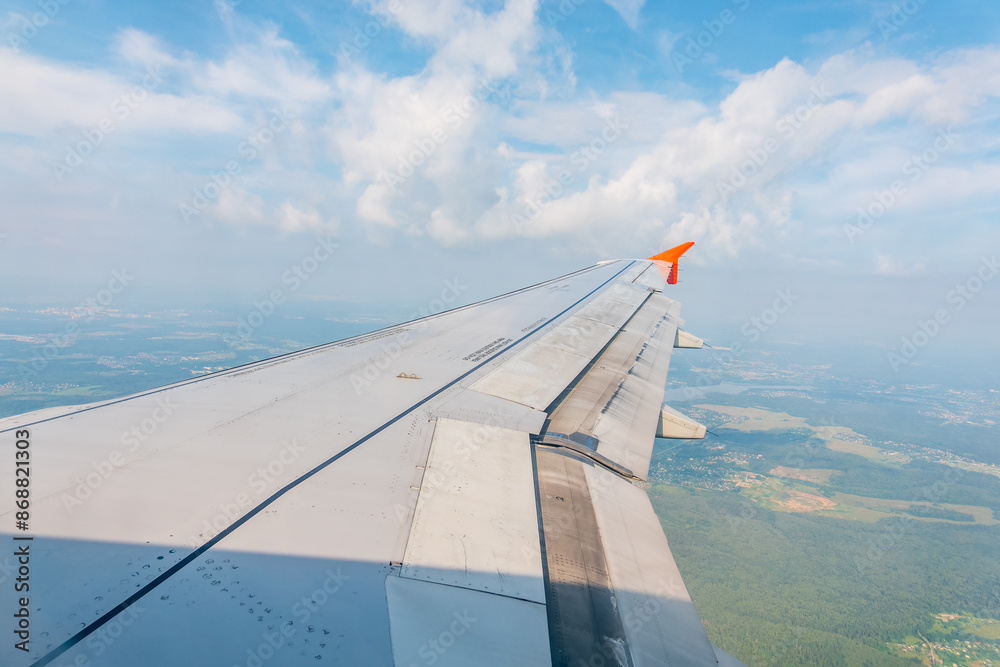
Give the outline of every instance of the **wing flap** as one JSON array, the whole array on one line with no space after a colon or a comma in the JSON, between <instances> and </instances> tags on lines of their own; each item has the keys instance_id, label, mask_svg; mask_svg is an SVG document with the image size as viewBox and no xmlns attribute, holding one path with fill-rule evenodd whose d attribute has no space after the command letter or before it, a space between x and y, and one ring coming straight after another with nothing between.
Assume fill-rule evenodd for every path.
<instances>
[{"instance_id":1,"label":"wing flap","mask_svg":"<svg viewBox=\"0 0 1000 667\"><path fill-rule=\"evenodd\" d=\"M585 471L590 462L568 450L536 446L536 458L539 505L546 561L546 577L545 581L548 621L553 663L560 666L597 664L628 665L625 629L617 608Z\"/></svg>"},{"instance_id":2,"label":"wing flap","mask_svg":"<svg viewBox=\"0 0 1000 667\"><path fill-rule=\"evenodd\" d=\"M716 656L674 560L658 519L644 490L609 472L593 467L586 467L585 474L610 578L635 667L650 665L682 665L716 667Z\"/></svg>"},{"instance_id":3,"label":"wing flap","mask_svg":"<svg viewBox=\"0 0 1000 667\"><path fill-rule=\"evenodd\" d=\"M488 425L438 418L419 493L401 569L401 576L523 599L545 604L529 437L526 433Z\"/></svg>"},{"instance_id":4,"label":"wing flap","mask_svg":"<svg viewBox=\"0 0 1000 667\"><path fill-rule=\"evenodd\" d=\"M466 667L470 665L495 665L501 667L521 667L525 665L550 666L548 637L544 605L468 589L434 584L390 575L386 579L386 593L389 615L393 664L402 667L433 664L439 667ZM367 660L356 664L376 664Z\"/></svg>"},{"instance_id":5,"label":"wing flap","mask_svg":"<svg viewBox=\"0 0 1000 667\"><path fill-rule=\"evenodd\" d=\"M602 456L622 466L641 479L646 478L661 408L679 307L676 302L660 294L653 294L577 380L560 397L552 411L542 439L565 438L589 447Z\"/></svg>"}]
</instances>

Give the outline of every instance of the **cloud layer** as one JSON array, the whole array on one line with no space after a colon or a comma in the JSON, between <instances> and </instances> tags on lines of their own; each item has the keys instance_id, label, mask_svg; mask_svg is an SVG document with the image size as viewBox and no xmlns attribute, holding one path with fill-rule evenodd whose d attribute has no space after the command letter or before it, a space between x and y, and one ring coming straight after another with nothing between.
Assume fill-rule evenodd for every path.
<instances>
[{"instance_id":1,"label":"cloud layer","mask_svg":"<svg viewBox=\"0 0 1000 667\"><path fill-rule=\"evenodd\" d=\"M606 257L693 239L705 246L696 261L719 262L770 249L774 256L896 275L926 270L941 221L984 226L997 207L996 100L1000 95L1000 49L992 45L942 50L909 59L864 44L805 63L784 59L760 71L726 73L724 93L713 99L684 88L581 88L574 67L578 46L547 19L535 0L510 0L489 10L460 0L406 2L379 0L342 42L328 45L331 61L310 56L276 25L230 9L220 18L231 42L211 53L197 53L133 27L120 30L102 67L0 47L0 138L9 230L24 225L58 230L106 215L107 201L115 201L113 219L149 225L153 237L165 226L273 229L284 234L351 231L378 245L420 236L444 247L478 247L499 241L551 243ZM403 44L412 60L402 73L379 68L374 54L387 44ZM642 29L641 2L608 2L632 30Z\"/></svg>"}]
</instances>

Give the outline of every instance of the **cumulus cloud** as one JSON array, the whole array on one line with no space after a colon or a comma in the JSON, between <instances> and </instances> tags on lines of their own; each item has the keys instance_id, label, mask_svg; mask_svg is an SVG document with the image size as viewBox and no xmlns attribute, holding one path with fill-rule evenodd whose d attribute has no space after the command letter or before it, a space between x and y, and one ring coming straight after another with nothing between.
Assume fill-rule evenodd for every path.
<instances>
[{"instance_id":1,"label":"cumulus cloud","mask_svg":"<svg viewBox=\"0 0 1000 667\"><path fill-rule=\"evenodd\" d=\"M234 129L240 122L240 117L224 104L199 94L179 95L162 92L167 75L165 68L155 65L143 66L121 74L70 65L0 48L0 69L5 73L0 79L0 96L6 101L0 107L0 127L7 133L31 136L43 136L66 125L89 129L98 125L102 120L121 121L120 126L127 129L182 130L188 132L222 132ZM133 113L141 107L142 113Z\"/></svg>"},{"instance_id":2,"label":"cumulus cloud","mask_svg":"<svg viewBox=\"0 0 1000 667\"><path fill-rule=\"evenodd\" d=\"M490 101L510 77L521 76L523 63L532 52L538 38L535 0L509 0L501 9L489 14L459 2L418 2L392 13L392 2L376 3L376 9L390 15L407 34L434 44L435 51L419 74L386 79L357 63L344 68L335 78L340 107L330 115L324 130L342 167L346 185L364 185L355 209L361 221L371 226L413 228L399 210L422 210L422 231L447 244L470 237L452 212L466 208L453 200L458 192L449 189L468 180L456 177L464 168L484 133L491 133L491 129L480 130L490 113Z\"/></svg>"},{"instance_id":3,"label":"cumulus cloud","mask_svg":"<svg viewBox=\"0 0 1000 667\"><path fill-rule=\"evenodd\" d=\"M331 97L331 86L317 72L314 64L303 58L294 45L279 35L276 27L267 25L255 35L251 41L237 43L221 62L210 61L195 68L192 75L193 85L205 93L224 98L231 97L260 100L272 100L276 102L307 104L324 102Z\"/></svg>"},{"instance_id":4,"label":"cumulus cloud","mask_svg":"<svg viewBox=\"0 0 1000 667\"><path fill-rule=\"evenodd\" d=\"M356 225L379 241L398 235L423 235L442 245L473 244L499 239L556 239L605 254L625 253L637 244L655 247L695 238L725 258L808 229L829 239L880 191L903 179L908 189L878 222L881 234L903 213L915 220L956 203L985 200L995 191L996 169L980 158L989 146L973 141L986 101L1000 96L1000 49L990 48L947 50L919 60L880 55L864 46L806 65L786 58L765 69L736 76L729 92L710 104L682 92L659 90L576 90L572 44L539 23L537 0L511 0L485 8L460 0L378 0L368 5L421 50L421 60L405 74L389 74L361 56L319 65L275 25L242 19L237 9L225 17L234 42L210 57L194 55L134 27L121 30L112 46L115 61L101 69L0 49L0 126L6 134L7 171L14 172L13 159L46 162L59 157L68 136L77 137L109 115L114 101L141 83L150 66L165 82L149 90L121 131L147 141L156 134L176 144L167 173L182 201L234 162L229 184L212 198L203 215L232 225L265 226L295 234L336 225ZM149 185L133 176L145 155L138 144L117 144L115 136L99 149L117 152L90 186L99 192L112 180L132 183L136 192ZM913 181L906 162L934 147L938 133L950 127L961 137ZM608 1L634 29L642 1ZM274 108L295 106L291 124L269 128ZM892 261L879 262L876 271L894 271ZM262 143L251 151L243 144L252 136ZM661 33L664 50L675 36Z\"/></svg>"},{"instance_id":5,"label":"cumulus cloud","mask_svg":"<svg viewBox=\"0 0 1000 667\"><path fill-rule=\"evenodd\" d=\"M621 247L623 226L653 242L670 243L692 237L707 240L719 255L731 255L782 235L789 225L822 226L838 215L841 223L876 190L904 177L909 150L919 155L949 123L965 123L985 98L1000 96L995 73L996 49L944 53L930 63L878 58L862 51L839 54L811 69L787 59L766 70L741 77L735 89L713 109L689 101L650 93L628 97L613 94L601 100L520 101L503 113L502 136L485 127L462 137L465 160L473 152L486 161L503 161L505 176L491 188L492 200L471 219L449 223L449 241L526 236L532 238L567 236L591 249ZM933 198L939 208L955 201L957 192L943 183L965 173L971 185L959 189L964 197L989 196L982 167L951 164L956 154L938 156L940 167L911 190L911 204L899 204L898 212ZM466 187L445 193L426 188L419 193L430 211L461 198ZM443 172L452 169L458 182L475 182L481 175L462 171L463 163L439 164ZM799 190L808 191L815 205L830 208L796 212ZM606 122L616 116L624 127L620 134L607 133ZM557 150L525 150L512 147L523 142L547 145ZM843 178L855 162L864 176L853 180ZM659 132L650 132L650 118L660 120ZM642 143L628 137L633 130L645 134Z\"/></svg>"},{"instance_id":6,"label":"cumulus cloud","mask_svg":"<svg viewBox=\"0 0 1000 667\"><path fill-rule=\"evenodd\" d=\"M170 54L158 37L134 28L126 28L117 33L115 47L119 54L128 62L134 65L147 66L162 65L171 66L176 66L181 63L174 55Z\"/></svg>"}]
</instances>

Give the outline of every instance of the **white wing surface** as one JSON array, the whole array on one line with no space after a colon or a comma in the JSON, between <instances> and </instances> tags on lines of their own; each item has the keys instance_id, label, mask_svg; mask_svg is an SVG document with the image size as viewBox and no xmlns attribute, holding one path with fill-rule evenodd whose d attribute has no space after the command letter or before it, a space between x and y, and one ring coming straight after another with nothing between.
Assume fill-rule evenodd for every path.
<instances>
[{"instance_id":1,"label":"white wing surface","mask_svg":"<svg viewBox=\"0 0 1000 667\"><path fill-rule=\"evenodd\" d=\"M701 341L680 331L679 304L662 293L667 273L662 261L618 260L428 318L102 403L41 411L0 420L3 463L0 467L0 538L4 545L0 665L130 666L397 665L739 665L709 643L643 487L655 435L699 437L698 425L661 405L673 347L698 347ZM29 489L20 507L17 488Z\"/></svg>"}]
</instances>

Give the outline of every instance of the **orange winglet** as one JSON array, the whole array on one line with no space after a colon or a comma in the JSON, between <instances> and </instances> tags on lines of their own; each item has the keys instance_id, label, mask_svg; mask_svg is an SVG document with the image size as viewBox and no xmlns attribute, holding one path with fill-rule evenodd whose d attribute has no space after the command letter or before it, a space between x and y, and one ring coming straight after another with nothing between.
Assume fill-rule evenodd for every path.
<instances>
[{"instance_id":1,"label":"orange winglet","mask_svg":"<svg viewBox=\"0 0 1000 667\"><path fill-rule=\"evenodd\" d=\"M648 258L650 260L670 263L671 266L668 274L663 267L659 268L663 274L668 284L676 284L677 278L678 260L684 253L694 245L694 242L687 242Z\"/></svg>"}]
</instances>

